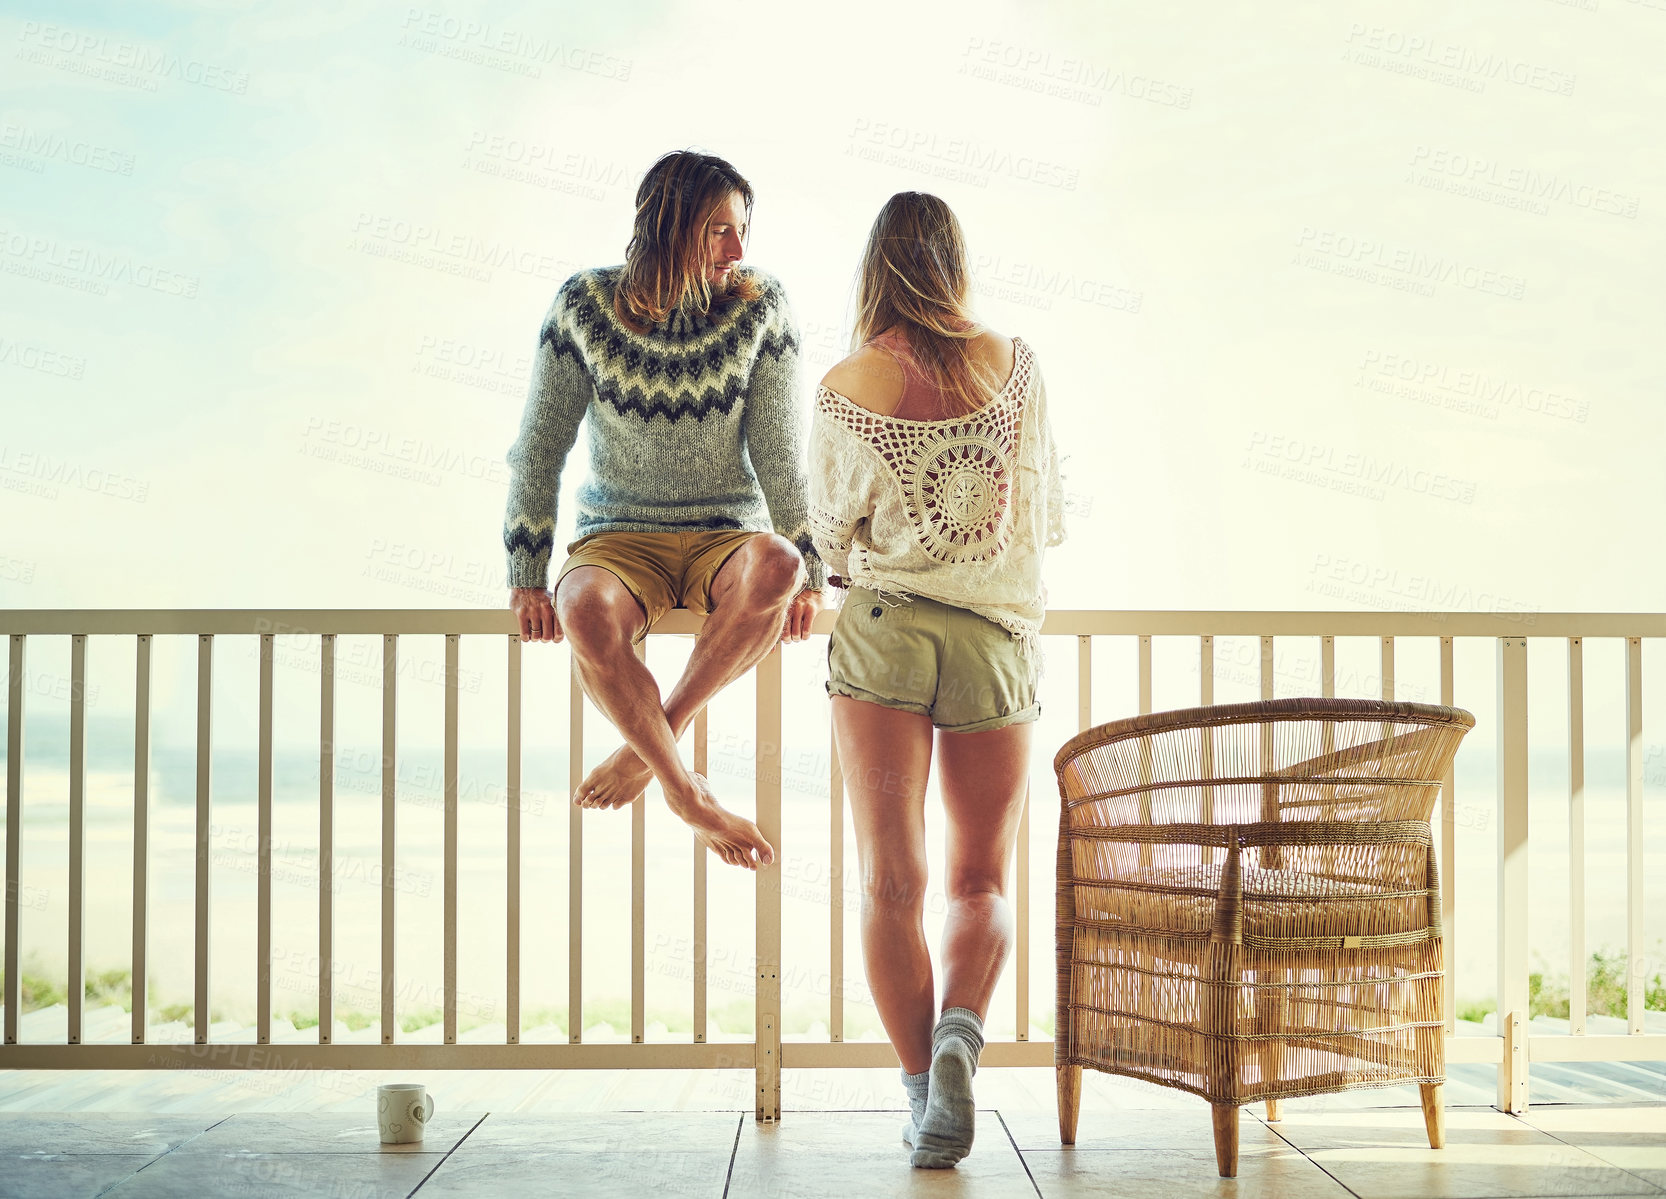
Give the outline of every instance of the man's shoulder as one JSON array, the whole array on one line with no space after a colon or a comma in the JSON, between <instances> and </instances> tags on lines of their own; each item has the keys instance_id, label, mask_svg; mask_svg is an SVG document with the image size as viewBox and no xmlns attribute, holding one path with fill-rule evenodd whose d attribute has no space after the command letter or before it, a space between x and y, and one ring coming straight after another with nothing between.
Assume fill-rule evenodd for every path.
<instances>
[{"instance_id":1,"label":"man's shoulder","mask_svg":"<svg viewBox=\"0 0 1666 1199\"><path fill-rule=\"evenodd\" d=\"M790 313L790 307L784 287L778 278L769 272L757 267L748 265L742 268L754 286L756 294L751 303L762 310L777 311Z\"/></svg>"},{"instance_id":2,"label":"man's shoulder","mask_svg":"<svg viewBox=\"0 0 1666 1199\"><path fill-rule=\"evenodd\" d=\"M557 298L573 300L586 296L611 295L622 267L618 265L582 268L572 273L558 288Z\"/></svg>"},{"instance_id":3,"label":"man's shoulder","mask_svg":"<svg viewBox=\"0 0 1666 1199\"><path fill-rule=\"evenodd\" d=\"M546 331L560 324L570 328L575 318L584 323L599 314L611 313L613 291L621 267L616 266L584 268L574 272L559 286L546 315L545 324Z\"/></svg>"}]
</instances>

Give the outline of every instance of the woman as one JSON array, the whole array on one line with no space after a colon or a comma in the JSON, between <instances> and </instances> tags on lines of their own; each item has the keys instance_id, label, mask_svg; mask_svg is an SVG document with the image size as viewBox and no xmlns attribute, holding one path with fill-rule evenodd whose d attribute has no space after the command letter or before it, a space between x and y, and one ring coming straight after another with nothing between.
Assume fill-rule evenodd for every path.
<instances>
[{"instance_id":1,"label":"woman","mask_svg":"<svg viewBox=\"0 0 1666 1199\"><path fill-rule=\"evenodd\" d=\"M912 1113L904 1131L914 1167L951 1167L971 1149L974 1116L970 1083L983 1042L982 1019L1013 940L1005 883L1026 786L1040 659L1037 637L1046 602L1039 571L1044 547L1062 542L1062 492L1042 381L1031 348L978 324L971 314L965 241L953 212L936 196L907 191L893 196L877 215L861 266L852 353L828 372L818 390L810 438L810 522L814 545L847 593L829 644L828 692L856 830L863 882L863 950L870 990L901 1064ZM925 887L924 801L934 731L949 832L941 1016L922 924Z\"/></svg>"}]
</instances>

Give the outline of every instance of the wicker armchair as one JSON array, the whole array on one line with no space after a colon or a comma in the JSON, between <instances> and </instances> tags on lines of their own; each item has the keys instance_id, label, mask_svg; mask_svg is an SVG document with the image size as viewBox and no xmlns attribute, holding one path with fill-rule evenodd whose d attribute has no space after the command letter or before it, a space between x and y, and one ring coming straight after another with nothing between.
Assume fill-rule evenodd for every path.
<instances>
[{"instance_id":1,"label":"wicker armchair","mask_svg":"<svg viewBox=\"0 0 1666 1199\"><path fill-rule=\"evenodd\" d=\"M1188 1090L1212 1102L1219 1173L1236 1175L1239 1104L1267 1100L1271 1120L1281 1098L1417 1081L1431 1147L1442 1147L1444 1058L1440 892L1429 820L1442 780L1474 718L1465 710L1424 704L1332 699L1286 699L1157 713L1101 725L1070 740L1054 758L1062 800L1057 864L1056 1037L1061 1142L1074 1144L1083 1066Z\"/></svg>"}]
</instances>

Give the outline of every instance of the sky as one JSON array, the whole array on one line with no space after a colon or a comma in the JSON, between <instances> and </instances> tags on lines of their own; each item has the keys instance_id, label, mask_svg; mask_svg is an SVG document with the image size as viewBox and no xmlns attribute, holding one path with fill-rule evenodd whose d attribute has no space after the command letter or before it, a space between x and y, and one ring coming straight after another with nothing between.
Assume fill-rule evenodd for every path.
<instances>
[{"instance_id":1,"label":"sky","mask_svg":"<svg viewBox=\"0 0 1666 1199\"><path fill-rule=\"evenodd\" d=\"M16 607L497 606L506 469L540 319L569 270L621 260L636 180L665 148L695 146L728 156L758 189L749 259L783 279L805 338L804 394L847 345L854 268L871 215L892 191L926 187L946 197L966 226L983 319L1035 345L1067 462L1072 539L1049 558L1054 607L1238 609L1412 606L1503 611L1649 610L1661 592L1663 560L1647 550L1662 514L1660 360L1643 349L1662 321L1662 150L1661 10L1609 0L1594 8L1543 1L1529 5L1397 6L1291 5L1274 24L1250 5L1218 5L1198 24L1132 4L859 6L819 18L748 6L72 5L0 6L0 35L12 45L0 89L0 403L1 602Z\"/></svg>"},{"instance_id":2,"label":"sky","mask_svg":"<svg viewBox=\"0 0 1666 1199\"><path fill-rule=\"evenodd\" d=\"M967 231L979 315L1036 348L1064 461L1070 540L1047 556L1053 608L1488 611L1658 611L1666 572L1660 552L1662 414L1666 182L1665 8L1636 0L1373 4L1211 4L1206 20L1132 2L851 4L815 11L757 4L2 3L0 87L0 608L503 608L505 467L543 314L572 270L621 261L640 173L665 149L694 147L729 157L758 192L747 259L783 280L803 338L802 400L848 345L855 268L872 215L895 190L932 190L952 204ZM1610 748L1619 718L1616 659L1593 646L1588 702ZM1253 697L1254 644L1217 645L1217 698ZM1158 707L1195 702L1197 676L1179 649L1159 684ZM1460 672L1460 689L1485 709L1493 657L1484 645ZM1406 645L1402 685L1434 699L1430 648ZM1375 694L1368 645L1344 651L1345 693ZM1533 727L1556 730L1558 647L1533 672L1551 680ZM157 684L189 734L189 663ZM1130 678L1108 667L1097 718L1122 714ZM1280 695L1311 683L1310 646L1281 667ZM556 542L569 534L582 459L567 473Z\"/></svg>"}]
</instances>

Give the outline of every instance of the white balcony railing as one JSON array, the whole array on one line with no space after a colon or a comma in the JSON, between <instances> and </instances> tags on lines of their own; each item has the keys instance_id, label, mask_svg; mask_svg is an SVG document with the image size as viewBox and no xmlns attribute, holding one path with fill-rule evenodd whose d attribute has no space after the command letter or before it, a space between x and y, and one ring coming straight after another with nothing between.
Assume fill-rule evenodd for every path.
<instances>
[{"instance_id":1,"label":"white balcony railing","mask_svg":"<svg viewBox=\"0 0 1666 1199\"><path fill-rule=\"evenodd\" d=\"M829 775L827 1040L787 1040L781 1035L782 865L759 870L755 879L755 1033L749 1041L708 1043L707 855L694 851L691 913L693 1040L684 1043L645 1042L645 854L644 804L634 804L631 817L631 1043L585 1044L583 946L584 825L581 811L571 808L568 840L568 1044L521 1043L521 643L508 612L474 610L0 610L0 634L8 635L4 1043L0 1068L749 1068L756 1076L757 1118L778 1117L781 1071L795 1067L878 1067L896 1062L888 1043L844 1041L844 792L835 751ZM1526 1106L1528 1061L1666 1060L1666 1035L1645 1033L1644 1017L1643 639L1666 637L1666 614L1051 611L1043 634L1076 640L1078 728L1129 713L1094 711L1092 667L1095 639L1136 640L1138 711L1151 711L1153 637L1197 638L1198 703L1214 703L1216 637L1260 639L1259 693L1273 696L1275 638L1317 638L1321 656L1316 681L1321 695L1335 694L1335 638L1375 638L1380 648L1381 696L1395 697L1396 639L1428 639L1439 644L1440 703L1454 703L1454 642L1476 638L1497 645L1495 729L1477 728L1470 742L1493 737L1498 898L1496 912L1498 1018L1494 1036L1452 1036L1457 1030L1454 987L1447 986L1448 1061L1498 1064L1498 1106L1517 1112ZM319 640L318 1042L261 1049L211 1040L208 973L211 828L209 816L215 637L259 636L259 769L257 783L256 1046L269 1046L272 995L273 638L308 635ZM86 640L89 636L133 637L135 646L131 1044L82 1044L85 927ZM507 653L506 1018L503 1044L458 1043L458 654L461 637L501 638ZM382 636L380 1044L331 1044L334 969L331 851L334 826L335 638L344 635ZM402 636L444 636L443 1044L397 1041L394 1031L398 642ZM23 836L26 660L31 639L69 637L71 650L67 1037L62 1044L20 1043L20 855ZM149 944L151 639L159 634L197 636L193 1044L147 1044L147 954ZM1553 641L1566 648L1571 1035L1529 1035L1528 640ZM1623 645L1627 1032L1600 1036L1586 1032L1585 638L1618 639ZM982 1060L990 1066L1052 1064L1052 1043L1030 1039L1030 914L1036 902L1051 910L1052 878L1031 875L1027 811L1019 835L1013 906L1016 908L1016 1039L990 1041ZM773 652L756 670L756 820L764 835L781 846L783 760L781 651ZM1456 917L1454 777L1444 780L1440 848L1449 964L1470 935ZM575 677L570 706L570 782L582 775L585 704ZM662 622L655 635L696 633L700 618L678 611ZM708 765L706 713L694 725L694 769ZM818 617L817 634L826 634L835 614Z\"/></svg>"}]
</instances>

